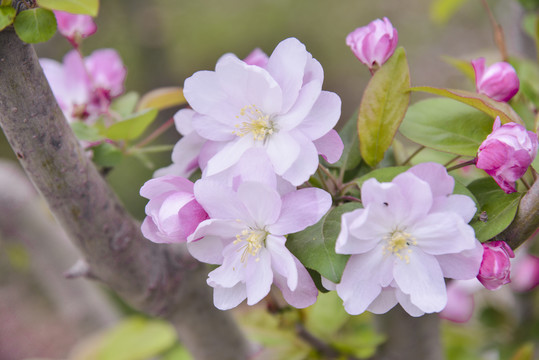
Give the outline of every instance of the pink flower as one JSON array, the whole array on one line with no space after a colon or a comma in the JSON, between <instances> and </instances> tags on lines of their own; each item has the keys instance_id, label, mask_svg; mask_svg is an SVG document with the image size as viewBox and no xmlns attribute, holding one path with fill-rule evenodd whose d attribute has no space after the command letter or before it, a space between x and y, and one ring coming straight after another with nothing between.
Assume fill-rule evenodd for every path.
<instances>
[{"instance_id":1,"label":"pink flower","mask_svg":"<svg viewBox=\"0 0 539 360\"><path fill-rule=\"evenodd\" d=\"M201 152L206 161L201 162L199 156L199 165L203 166L204 176L210 176L221 172L234 165L249 148L261 148L265 150L276 173L295 185L299 185L305 181L317 170L319 154L325 156L329 162L336 162L342 153L343 145L339 137L332 129L339 119L341 102L336 94L321 90L323 75L322 67L297 39L291 38L281 42L273 52L264 68L247 64L231 54L224 55L218 62L215 71L199 71L185 81L184 94L194 112L189 115L194 129L206 142Z\"/></svg>"},{"instance_id":2,"label":"pink flower","mask_svg":"<svg viewBox=\"0 0 539 360\"><path fill-rule=\"evenodd\" d=\"M142 225L141 229L144 236L150 240L157 243L174 243L185 242L188 236L193 233L196 228L200 223L209 217L204 210L196 200L193 191L193 183L188 180L181 177L173 176L165 176L147 181L142 187L140 191L140 195L150 200L146 206L145 210L147 215Z\"/></svg>"},{"instance_id":3,"label":"pink flower","mask_svg":"<svg viewBox=\"0 0 539 360\"><path fill-rule=\"evenodd\" d=\"M519 91L519 80L515 70L509 63L503 62L498 62L485 69L485 58L479 58L471 62L475 72L476 82L476 88L477 92L485 95L497 101L507 102Z\"/></svg>"},{"instance_id":4,"label":"pink flower","mask_svg":"<svg viewBox=\"0 0 539 360\"><path fill-rule=\"evenodd\" d=\"M495 290L499 288L503 285L511 282L510 277L510 266L511 268L510 258L514 258L514 254L511 248L503 241L493 241L491 242L483 243L482 245L484 249L483 258L477 279L489 290Z\"/></svg>"},{"instance_id":5,"label":"pink flower","mask_svg":"<svg viewBox=\"0 0 539 360\"><path fill-rule=\"evenodd\" d=\"M398 32L393 27L390 21L385 16L383 20L377 19L366 26L358 28L349 34L346 39L346 43L358 59L370 69L372 69L385 63L392 55L397 47L398 39Z\"/></svg>"},{"instance_id":6,"label":"pink flower","mask_svg":"<svg viewBox=\"0 0 539 360\"><path fill-rule=\"evenodd\" d=\"M444 319L458 323L464 323L469 321L472 317L475 305L474 302L474 293L482 287L480 283L475 279L463 280L455 280L450 282L447 287L447 294L448 298L446 307L440 312L439 316Z\"/></svg>"},{"instance_id":7,"label":"pink flower","mask_svg":"<svg viewBox=\"0 0 539 360\"><path fill-rule=\"evenodd\" d=\"M269 59L266 53L261 50L262 49L256 48L243 60L246 64L251 65L255 65L260 67L265 68L267 64Z\"/></svg>"},{"instance_id":8,"label":"pink flower","mask_svg":"<svg viewBox=\"0 0 539 360\"><path fill-rule=\"evenodd\" d=\"M298 260L285 246L286 234L298 232L319 221L331 206L331 196L321 189L309 188L289 192L283 195L267 183L252 181L240 181L235 190L214 179L205 178L195 184L195 197L208 213L211 219L203 221L188 239L188 249L193 256L203 262L221 266L209 273L208 284L214 288L214 302L216 307L223 310L233 308L246 299L249 306L261 301L269 292L272 282L280 289L286 301L293 306L301 308L311 305L316 301L318 291L304 266Z\"/></svg>"},{"instance_id":9,"label":"pink flower","mask_svg":"<svg viewBox=\"0 0 539 360\"><path fill-rule=\"evenodd\" d=\"M94 51L90 56L85 58L85 65L92 79L94 89L99 90L106 93L109 98L113 98L121 95L124 91L124 82L126 78L127 72L122 60L117 52L113 49L102 49Z\"/></svg>"},{"instance_id":10,"label":"pink flower","mask_svg":"<svg viewBox=\"0 0 539 360\"><path fill-rule=\"evenodd\" d=\"M485 141L480 145L476 159L476 164L477 168L485 170L497 183L506 193L511 193L516 191L515 184L516 180L523 176L527 169L536 157L538 146L538 138L536 134L525 129L522 125L514 123L510 123L502 125L498 116L494 123L492 133L488 135Z\"/></svg>"},{"instance_id":11,"label":"pink flower","mask_svg":"<svg viewBox=\"0 0 539 360\"><path fill-rule=\"evenodd\" d=\"M446 306L447 298L444 277L459 279L472 279L477 275L481 261L483 249L475 237L472 227L467 224L475 214L476 208L472 199L463 195L453 195L454 180L441 165L433 163L422 163L397 176L389 183L380 183L374 179L367 180L361 187L361 197L364 208L343 214L341 230L336 243L336 253L351 255L337 288L338 295L343 299L345 310L351 314L359 314L366 310L376 313L385 313L398 303L412 316L441 311Z\"/></svg>"},{"instance_id":12,"label":"pink flower","mask_svg":"<svg viewBox=\"0 0 539 360\"><path fill-rule=\"evenodd\" d=\"M57 20L58 30L63 36L67 38L74 47L77 48L83 38L89 37L97 31L97 27L91 16L85 15L78 15L60 11L54 11Z\"/></svg>"},{"instance_id":13,"label":"pink flower","mask_svg":"<svg viewBox=\"0 0 539 360\"><path fill-rule=\"evenodd\" d=\"M517 260L513 263L513 267L511 277L511 287L515 290L521 292L529 291L539 285L539 257L529 254L522 254L521 256L517 255Z\"/></svg>"}]
</instances>

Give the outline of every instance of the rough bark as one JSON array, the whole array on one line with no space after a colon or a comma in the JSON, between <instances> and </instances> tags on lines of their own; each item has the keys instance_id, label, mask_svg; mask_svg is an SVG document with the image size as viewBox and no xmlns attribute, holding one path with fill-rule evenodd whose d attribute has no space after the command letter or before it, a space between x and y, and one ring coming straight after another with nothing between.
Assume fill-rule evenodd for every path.
<instances>
[{"instance_id":1,"label":"rough bark","mask_svg":"<svg viewBox=\"0 0 539 360\"><path fill-rule=\"evenodd\" d=\"M205 285L206 269L184 253L169 246L160 246L152 243L142 237L138 223L129 215L83 151L60 110L45 78L33 48L20 41L11 28L0 32L0 124L12 148L30 179L46 200L53 214L85 257L92 275L106 284L134 307L150 314L168 319L176 326L181 341L187 346L197 359L245 359L248 352L248 344L228 313L219 311L213 306L210 289Z\"/></svg>"}]
</instances>

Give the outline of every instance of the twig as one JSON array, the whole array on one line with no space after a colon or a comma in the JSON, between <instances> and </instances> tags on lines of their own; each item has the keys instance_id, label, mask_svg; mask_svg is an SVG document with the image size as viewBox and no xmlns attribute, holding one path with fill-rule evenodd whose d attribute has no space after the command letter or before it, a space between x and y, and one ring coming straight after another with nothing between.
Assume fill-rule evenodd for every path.
<instances>
[{"instance_id":1,"label":"twig","mask_svg":"<svg viewBox=\"0 0 539 360\"><path fill-rule=\"evenodd\" d=\"M483 6L487 12L489 19L494 31L494 39L497 46L500 52L503 61L507 62L509 58L505 43L503 29L499 23L496 20L486 0L481 0Z\"/></svg>"},{"instance_id":2,"label":"twig","mask_svg":"<svg viewBox=\"0 0 539 360\"><path fill-rule=\"evenodd\" d=\"M422 145L412 153L401 165L405 165L410 162L413 157L414 157L420 152L424 149L425 149L425 146Z\"/></svg>"},{"instance_id":3,"label":"twig","mask_svg":"<svg viewBox=\"0 0 539 360\"><path fill-rule=\"evenodd\" d=\"M474 159L467 161L453 166L449 168L447 168L447 172L448 172L462 168L470 165L474 165L476 162L476 160Z\"/></svg>"}]
</instances>

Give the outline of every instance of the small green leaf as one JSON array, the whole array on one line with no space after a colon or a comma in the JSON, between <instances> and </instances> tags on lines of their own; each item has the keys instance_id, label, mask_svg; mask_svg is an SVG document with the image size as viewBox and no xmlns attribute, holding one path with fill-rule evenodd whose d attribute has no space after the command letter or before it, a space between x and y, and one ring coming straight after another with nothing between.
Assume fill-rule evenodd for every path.
<instances>
[{"instance_id":1,"label":"small green leaf","mask_svg":"<svg viewBox=\"0 0 539 360\"><path fill-rule=\"evenodd\" d=\"M520 118L511 107L511 106L504 102L495 101L484 95L463 90L438 88L426 86L421 86L419 87L412 87L411 90L425 92L453 99L465 104L469 105L479 110L492 117L493 119L499 116L502 123L515 122L524 125Z\"/></svg>"},{"instance_id":2,"label":"small green leaf","mask_svg":"<svg viewBox=\"0 0 539 360\"><path fill-rule=\"evenodd\" d=\"M140 136L155 119L159 111L155 109L149 109L131 116L121 121L114 124L107 128L104 135L111 140L131 140Z\"/></svg>"},{"instance_id":3,"label":"small green leaf","mask_svg":"<svg viewBox=\"0 0 539 360\"><path fill-rule=\"evenodd\" d=\"M410 107L400 127L400 132L409 139L419 144L438 150L455 154L474 157L480 145L492 131L493 120L487 115L469 106L450 99L442 98L430 98L416 103Z\"/></svg>"},{"instance_id":4,"label":"small green leaf","mask_svg":"<svg viewBox=\"0 0 539 360\"><path fill-rule=\"evenodd\" d=\"M287 248L299 259L302 264L309 268L317 271L323 276L333 282L338 283L340 279L349 256L335 253L335 245L341 226L341 217L343 213L352 211L360 207L360 203L348 203L333 209L316 224L307 228L300 232L289 235L286 244Z\"/></svg>"},{"instance_id":5,"label":"small green leaf","mask_svg":"<svg viewBox=\"0 0 539 360\"><path fill-rule=\"evenodd\" d=\"M97 16L99 9L99 0L37 0L37 2L40 7L52 10L59 10L75 14L81 14L90 15L94 17Z\"/></svg>"},{"instance_id":6,"label":"small green leaf","mask_svg":"<svg viewBox=\"0 0 539 360\"><path fill-rule=\"evenodd\" d=\"M467 61L448 56L442 56L442 60L451 65L460 71L469 79L473 81L475 81L475 72L472 65L470 61Z\"/></svg>"},{"instance_id":7,"label":"small green leaf","mask_svg":"<svg viewBox=\"0 0 539 360\"><path fill-rule=\"evenodd\" d=\"M25 10L18 14L14 22L14 27L16 32L20 39L28 43L38 43L47 41L55 34L57 27L56 18L52 11L40 8L35 8L33 9Z\"/></svg>"},{"instance_id":8,"label":"small green leaf","mask_svg":"<svg viewBox=\"0 0 539 360\"><path fill-rule=\"evenodd\" d=\"M468 189L474 194L480 206L478 210L479 213L485 213L487 217L486 221L482 221L477 218L473 219L470 225L474 228L476 237L480 241L487 241L500 233L508 227L515 217L522 194L516 193L506 194L496 183L491 177L478 179L468 185Z\"/></svg>"},{"instance_id":9,"label":"small green leaf","mask_svg":"<svg viewBox=\"0 0 539 360\"><path fill-rule=\"evenodd\" d=\"M430 17L433 22L439 24L446 24L451 17L465 4L467 0L435 0L431 3L430 10Z\"/></svg>"},{"instance_id":10,"label":"small green leaf","mask_svg":"<svg viewBox=\"0 0 539 360\"><path fill-rule=\"evenodd\" d=\"M405 53L403 48L398 48L393 55L372 77L364 91L359 111L357 127L359 139L361 154L366 163L373 167L383 159L385 151L390 147L394 136L406 112L409 101L410 75Z\"/></svg>"},{"instance_id":11,"label":"small green leaf","mask_svg":"<svg viewBox=\"0 0 539 360\"><path fill-rule=\"evenodd\" d=\"M130 116L135 110L135 108L140 97L138 93L131 91L113 100L109 109L119 114L123 118Z\"/></svg>"},{"instance_id":12,"label":"small green leaf","mask_svg":"<svg viewBox=\"0 0 539 360\"><path fill-rule=\"evenodd\" d=\"M183 93L183 89L179 87L165 87L153 90L145 94L141 99L137 107L138 112L139 111L150 108L161 110L172 107L183 105L187 102L185 98Z\"/></svg>"},{"instance_id":13,"label":"small green leaf","mask_svg":"<svg viewBox=\"0 0 539 360\"><path fill-rule=\"evenodd\" d=\"M336 292L332 291L324 294L319 294L317 301L314 305L305 310L305 327L316 336L323 338L328 338L333 335L344 325L346 321L350 319L350 315L347 314L342 305L342 301L338 296Z\"/></svg>"},{"instance_id":14,"label":"small green leaf","mask_svg":"<svg viewBox=\"0 0 539 360\"><path fill-rule=\"evenodd\" d=\"M81 122L72 122L70 125L72 129L76 136L79 140L90 141L90 142L102 140L104 138L100 134L98 129L90 126L85 123Z\"/></svg>"},{"instance_id":15,"label":"small green leaf","mask_svg":"<svg viewBox=\"0 0 539 360\"><path fill-rule=\"evenodd\" d=\"M10 5L6 6L0 6L0 31L4 29L6 27L12 24L15 18L16 14L16 10L12 7Z\"/></svg>"},{"instance_id":16,"label":"small green leaf","mask_svg":"<svg viewBox=\"0 0 539 360\"><path fill-rule=\"evenodd\" d=\"M331 167L345 168L345 170L349 170L353 169L357 167L361 161L361 156L359 148L359 142L357 128L357 112L347 122L344 126L339 132L339 134L344 144L344 148L343 153L340 159L334 164L327 164Z\"/></svg>"},{"instance_id":17,"label":"small green leaf","mask_svg":"<svg viewBox=\"0 0 539 360\"><path fill-rule=\"evenodd\" d=\"M104 167L112 167L118 164L122 160L123 156L122 152L115 146L111 144L107 143L103 143L99 145L92 148L93 154L92 160L98 165Z\"/></svg>"},{"instance_id":18,"label":"small green leaf","mask_svg":"<svg viewBox=\"0 0 539 360\"><path fill-rule=\"evenodd\" d=\"M387 167L374 170L360 177L356 181L359 187L361 187L365 181L371 178L374 178L380 182L391 182L394 177L408 170L412 166L397 166L395 167Z\"/></svg>"}]
</instances>

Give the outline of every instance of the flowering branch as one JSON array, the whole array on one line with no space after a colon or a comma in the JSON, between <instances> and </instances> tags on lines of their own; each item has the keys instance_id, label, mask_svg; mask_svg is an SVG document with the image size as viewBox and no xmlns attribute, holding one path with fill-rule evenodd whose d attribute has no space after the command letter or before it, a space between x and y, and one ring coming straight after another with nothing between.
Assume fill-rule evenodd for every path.
<instances>
[{"instance_id":1,"label":"flowering branch","mask_svg":"<svg viewBox=\"0 0 539 360\"><path fill-rule=\"evenodd\" d=\"M48 203L52 212L84 255L92 274L117 292L134 307L150 314L168 319L176 326L180 339L191 351L196 359L241 359L247 357L248 345L229 315L214 308L209 290L205 285L206 269L181 251L153 244L142 237L138 223L131 218L83 151L59 108L44 76L33 48L21 42L11 28L0 33L0 126L27 174Z\"/></svg>"}]
</instances>

